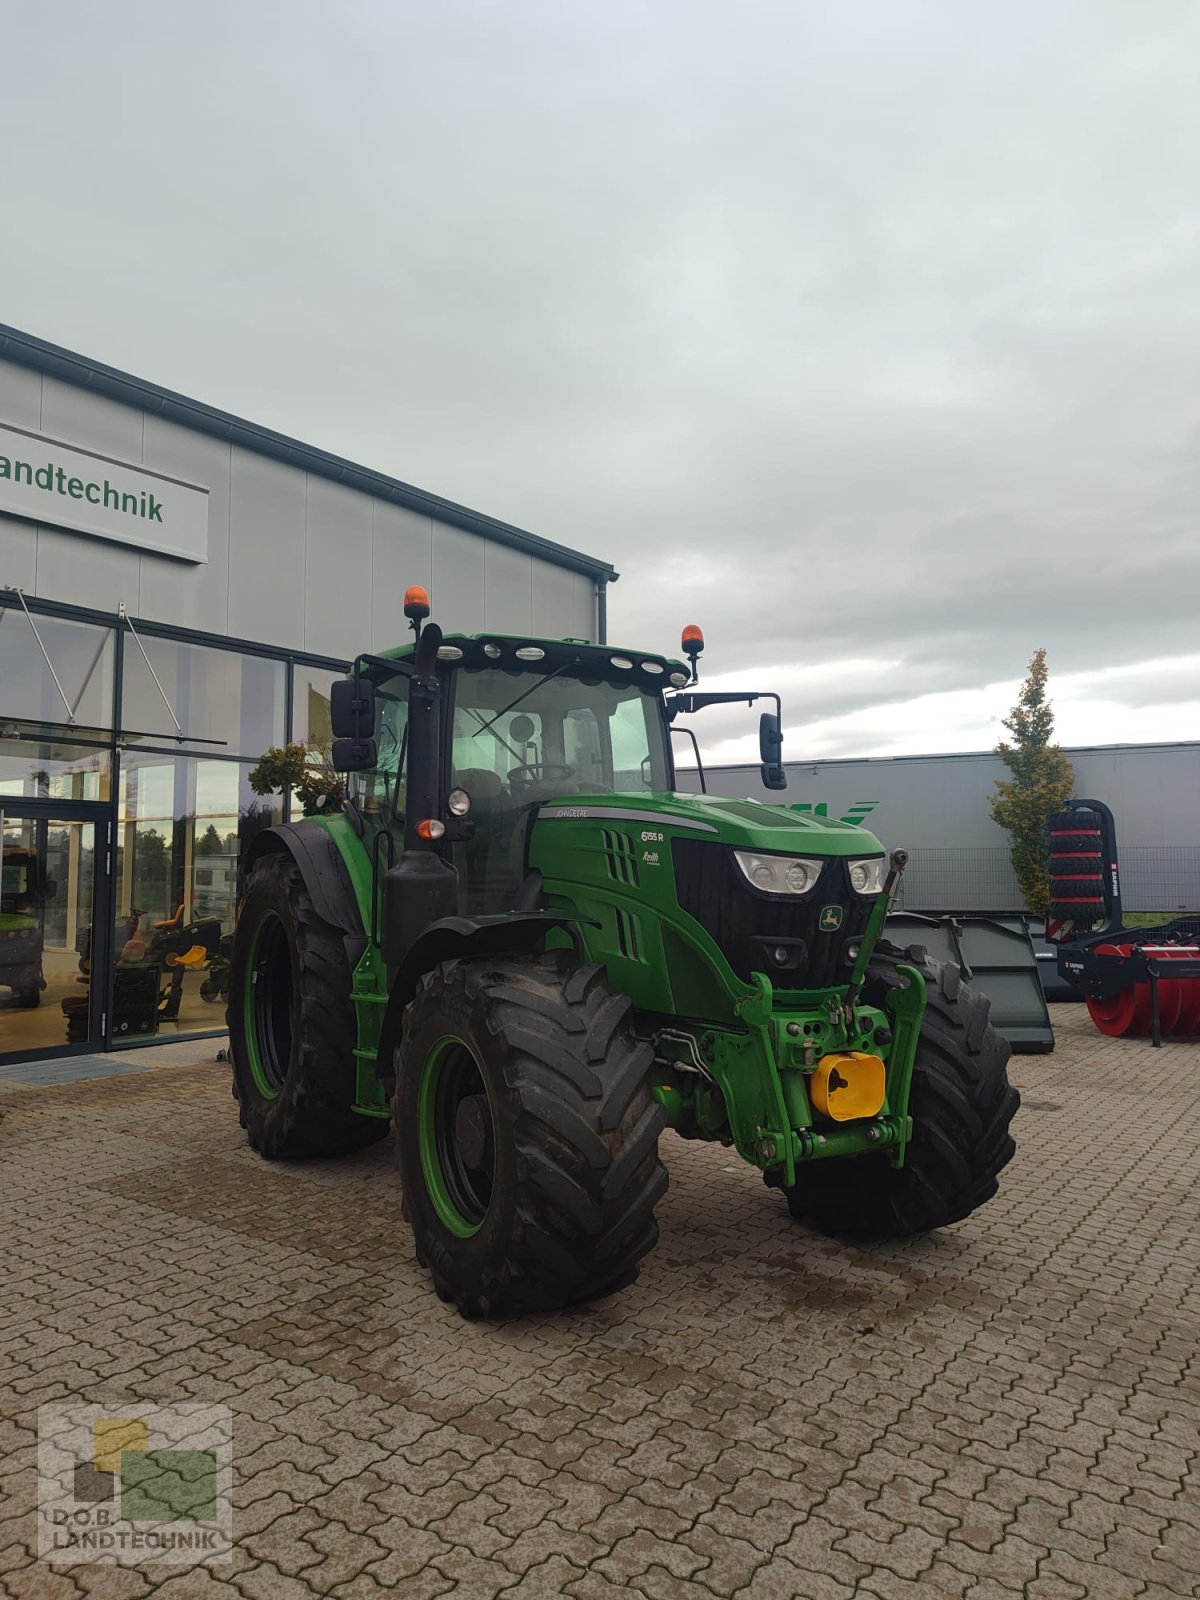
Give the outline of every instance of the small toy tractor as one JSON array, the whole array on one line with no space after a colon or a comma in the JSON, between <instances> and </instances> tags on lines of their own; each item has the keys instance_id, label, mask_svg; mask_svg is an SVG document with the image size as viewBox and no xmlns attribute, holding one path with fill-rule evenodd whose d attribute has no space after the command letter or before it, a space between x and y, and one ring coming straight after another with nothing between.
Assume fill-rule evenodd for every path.
<instances>
[{"instance_id":1,"label":"small toy tractor","mask_svg":"<svg viewBox=\"0 0 1200 1600\"><path fill-rule=\"evenodd\" d=\"M405 594L414 643L381 656L364 655L332 690L333 766L350 776L340 812L267 830L252 842L232 952L228 1006L236 1097L251 1144L267 1158L321 1157L363 1148L394 1129L405 1213L437 1291L470 1318L553 1308L609 1293L630 1282L656 1239L655 1207L668 1183L658 1150L662 1130L731 1146L819 1230L858 1239L917 1233L958 1221L990 1197L1014 1148L1008 1129L1018 1100L1006 1077L1007 1046L987 1023L988 1001L961 982L958 971L880 941L903 861L861 828L772 805L676 792L671 735L713 702L771 700L759 723L764 783L783 788L779 697L698 691L699 628L684 630L682 660L572 640L441 634L422 589Z\"/></svg>"}]
</instances>

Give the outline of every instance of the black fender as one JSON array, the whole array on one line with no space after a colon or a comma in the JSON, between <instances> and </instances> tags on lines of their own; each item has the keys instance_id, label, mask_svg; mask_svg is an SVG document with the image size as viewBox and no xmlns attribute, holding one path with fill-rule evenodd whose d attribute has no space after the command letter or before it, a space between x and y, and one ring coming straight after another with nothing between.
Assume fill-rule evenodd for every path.
<instances>
[{"instance_id":1,"label":"black fender","mask_svg":"<svg viewBox=\"0 0 1200 1600\"><path fill-rule=\"evenodd\" d=\"M431 924L408 950L392 981L381 1030L377 1061L381 1076L389 1080L393 1077L393 1053L400 1041L403 1015L425 973L450 960L469 960L491 955L510 955L541 950L549 933L557 928L573 929L580 919L573 914L531 910L476 917L447 917Z\"/></svg>"},{"instance_id":2,"label":"black fender","mask_svg":"<svg viewBox=\"0 0 1200 1600\"><path fill-rule=\"evenodd\" d=\"M242 873L247 876L259 861L272 854L287 854L297 864L318 916L344 934L352 969L365 947L366 937L349 873L338 847L326 830L313 823L303 822L277 825L256 835L242 859Z\"/></svg>"}]
</instances>

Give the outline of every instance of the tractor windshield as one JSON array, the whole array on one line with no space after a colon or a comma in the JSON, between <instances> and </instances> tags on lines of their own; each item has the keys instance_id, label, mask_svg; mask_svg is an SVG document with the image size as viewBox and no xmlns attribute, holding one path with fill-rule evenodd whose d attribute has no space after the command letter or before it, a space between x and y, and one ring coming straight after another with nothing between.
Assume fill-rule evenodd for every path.
<instances>
[{"instance_id":1,"label":"tractor windshield","mask_svg":"<svg viewBox=\"0 0 1200 1600\"><path fill-rule=\"evenodd\" d=\"M507 910L523 876L524 821L529 808L545 800L565 796L669 790L672 783L661 697L628 682L570 677L563 671L538 676L490 667L455 670L451 736L451 784L469 793L476 837L455 852L467 911Z\"/></svg>"},{"instance_id":2,"label":"tractor windshield","mask_svg":"<svg viewBox=\"0 0 1200 1600\"><path fill-rule=\"evenodd\" d=\"M670 783L660 697L631 684L585 681L562 673L538 677L491 668L460 668L455 674L451 761L453 784L472 792L472 785L493 794L504 791L513 803L523 804L562 794L666 790Z\"/></svg>"}]
</instances>

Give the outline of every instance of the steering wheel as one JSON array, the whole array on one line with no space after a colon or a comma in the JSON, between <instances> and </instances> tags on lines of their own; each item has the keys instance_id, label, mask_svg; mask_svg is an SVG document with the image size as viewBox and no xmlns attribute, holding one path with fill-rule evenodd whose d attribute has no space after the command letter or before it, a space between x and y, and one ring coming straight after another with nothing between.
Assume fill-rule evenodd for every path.
<instances>
[{"instance_id":1,"label":"steering wheel","mask_svg":"<svg viewBox=\"0 0 1200 1600\"><path fill-rule=\"evenodd\" d=\"M576 768L568 764L542 761L517 763L508 773L510 785L525 786L544 781L566 781L576 777Z\"/></svg>"}]
</instances>

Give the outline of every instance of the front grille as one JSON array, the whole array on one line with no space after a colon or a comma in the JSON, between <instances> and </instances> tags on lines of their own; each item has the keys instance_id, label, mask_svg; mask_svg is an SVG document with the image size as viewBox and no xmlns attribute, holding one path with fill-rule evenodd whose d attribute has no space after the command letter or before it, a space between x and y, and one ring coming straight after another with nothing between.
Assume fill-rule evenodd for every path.
<instances>
[{"instance_id":1,"label":"front grille","mask_svg":"<svg viewBox=\"0 0 1200 1600\"><path fill-rule=\"evenodd\" d=\"M755 970L765 973L778 988L823 988L847 982L851 963L847 948L862 939L874 898L857 894L850 889L847 861L834 857L827 862L815 888L803 897L769 895L755 889L743 875L729 846L677 837L672 845L679 906L709 931L737 976L747 982ZM841 926L834 932L821 929L822 912L831 905L842 908Z\"/></svg>"}]
</instances>

